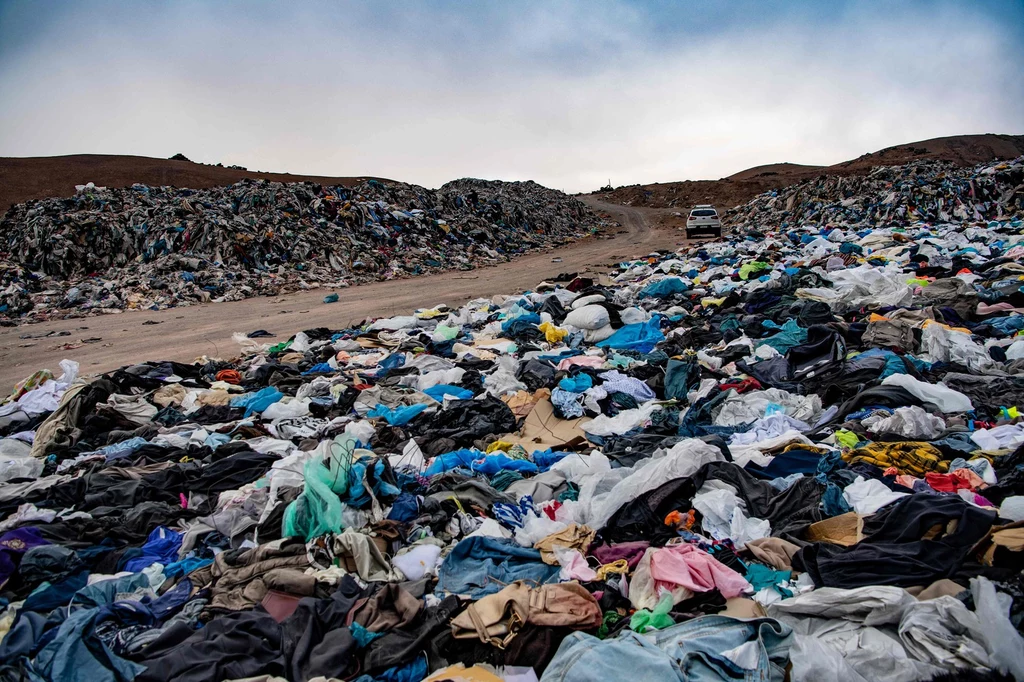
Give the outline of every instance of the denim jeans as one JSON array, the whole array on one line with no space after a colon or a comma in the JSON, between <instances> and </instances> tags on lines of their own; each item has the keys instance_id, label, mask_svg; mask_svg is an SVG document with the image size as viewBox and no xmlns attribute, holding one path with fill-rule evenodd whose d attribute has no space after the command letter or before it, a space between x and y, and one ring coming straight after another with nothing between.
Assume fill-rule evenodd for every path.
<instances>
[{"instance_id":1,"label":"denim jeans","mask_svg":"<svg viewBox=\"0 0 1024 682\"><path fill-rule=\"evenodd\" d=\"M743 680L747 682L781 682L784 678L791 638L791 628L771 618L741 619L712 615L694 619L648 635L625 631L615 638L603 641L584 633L574 633L565 639L541 678L541 682L578 682L630 678L636 680L678 680L682 682L709 682L723 680Z\"/></svg>"}]
</instances>

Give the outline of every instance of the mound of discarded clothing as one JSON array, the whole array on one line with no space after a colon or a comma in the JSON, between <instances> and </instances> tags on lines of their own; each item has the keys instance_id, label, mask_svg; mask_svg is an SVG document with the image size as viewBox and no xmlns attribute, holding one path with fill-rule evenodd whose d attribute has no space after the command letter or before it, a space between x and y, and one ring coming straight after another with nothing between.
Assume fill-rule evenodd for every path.
<instances>
[{"instance_id":1,"label":"mound of discarded clothing","mask_svg":"<svg viewBox=\"0 0 1024 682\"><path fill-rule=\"evenodd\" d=\"M1021 288L1024 223L1014 220L971 227L923 224L860 230L810 227L736 233L723 240L625 262L605 276L541 283L531 291L371 320L347 329L310 328L271 346L239 333L236 357L138 363L97 377L82 377L71 360L20 381L0 407L0 680L68 681L379 680L586 680L631 677L656 681L1024 679L1024 295Z\"/></svg>"},{"instance_id":2,"label":"mound of discarded clothing","mask_svg":"<svg viewBox=\"0 0 1024 682\"><path fill-rule=\"evenodd\" d=\"M866 176L820 176L780 190L771 190L728 212L728 224L752 227L767 225L908 226L922 222L945 223L951 222L966 223L1006 220L1024 215L1024 156L1011 161L990 162L971 168L960 168L948 162L922 160L899 166L882 166L875 168Z\"/></svg>"},{"instance_id":3,"label":"mound of discarded clothing","mask_svg":"<svg viewBox=\"0 0 1024 682\"><path fill-rule=\"evenodd\" d=\"M600 222L579 200L531 182L504 182L463 179L432 190L412 185L371 180L352 187L245 180L229 187L196 190L138 185L123 189L82 186L73 198L36 200L12 207L0 221L0 285L0 317L39 320L70 314L94 314L131 309L157 309L213 301L225 301L319 287L338 287L500 262L531 249L567 243L594 230Z\"/></svg>"}]
</instances>

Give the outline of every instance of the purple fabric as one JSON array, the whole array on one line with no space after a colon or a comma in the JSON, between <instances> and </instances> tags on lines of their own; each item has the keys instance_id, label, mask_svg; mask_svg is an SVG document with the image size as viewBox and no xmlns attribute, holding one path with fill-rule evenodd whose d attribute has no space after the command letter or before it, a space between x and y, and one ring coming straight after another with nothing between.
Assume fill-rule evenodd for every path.
<instances>
[{"instance_id":1,"label":"purple fabric","mask_svg":"<svg viewBox=\"0 0 1024 682\"><path fill-rule=\"evenodd\" d=\"M635 541L610 545L602 545L593 550L593 554L602 565L614 562L620 559L626 559L629 566L630 570L634 569L644 554L650 543L646 541Z\"/></svg>"},{"instance_id":2,"label":"purple fabric","mask_svg":"<svg viewBox=\"0 0 1024 682\"><path fill-rule=\"evenodd\" d=\"M37 528L33 527L22 527L0 535L0 588L4 585L12 574L16 571L22 555L28 550L34 547L50 543L41 536Z\"/></svg>"}]
</instances>

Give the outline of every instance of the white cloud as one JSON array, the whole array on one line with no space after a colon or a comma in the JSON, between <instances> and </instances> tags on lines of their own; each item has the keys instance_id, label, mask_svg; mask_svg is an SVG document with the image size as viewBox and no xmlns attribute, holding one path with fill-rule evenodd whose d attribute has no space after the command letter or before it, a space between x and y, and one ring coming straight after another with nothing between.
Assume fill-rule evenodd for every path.
<instances>
[{"instance_id":1,"label":"white cloud","mask_svg":"<svg viewBox=\"0 0 1024 682\"><path fill-rule=\"evenodd\" d=\"M461 176L531 179L569 191L590 190L611 179L615 184L721 177L756 164L776 162L832 163L893 144L949 134L1020 131L1023 98L1012 31L985 14L952 8L845 14L833 20L780 17L661 32L658 19L620 2L592 11L588 5L511 3L474 17L412 5L380 22L365 7L328 5L287 16L279 6L240 15L218 6L173 5L147 17L68 14L17 53L0 54L0 154L128 153L166 157L179 151L198 160L240 164L255 169L329 175L371 174L434 186Z\"/></svg>"}]
</instances>

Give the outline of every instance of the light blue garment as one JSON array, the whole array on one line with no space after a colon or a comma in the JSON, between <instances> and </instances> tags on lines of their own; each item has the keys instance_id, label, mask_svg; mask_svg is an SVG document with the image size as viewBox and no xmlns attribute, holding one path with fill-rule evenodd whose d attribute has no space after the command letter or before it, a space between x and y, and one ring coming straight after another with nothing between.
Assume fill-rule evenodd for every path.
<instances>
[{"instance_id":1,"label":"light blue garment","mask_svg":"<svg viewBox=\"0 0 1024 682\"><path fill-rule=\"evenodd\" d=\"M680 277L666 277L645 286L638 295L639 299L651 297L658 298L666 298L679 293L684 293L689 289L686 284Z\"/></svg>"},{"instance_id":2,"label":"light blue garment","mask_svg":"<svg viewBox=\"0 0 1024 682\"><path fill-rule=\"evenodd\" d=\"M332 373L338 370L332 367L331 367L329 363L318 363L302 373L303 376L307 376L312 374L325 373Z\"/></svg>"},{"instance_id":3,"label":"light blue garment","mask_svg":"<svg viewBox=\"0 0 1024 682\"><path fill-rule=\"evenodd\" d=\"M541 319L539 315L535 313L522 311L525 313L517 316L511 316L503 322L501 328L503 334L509 333L516 329L531 325L537 325L541 324Z\"/></svg>"},{"instance_id":4,"label":"light blue garment","mask_svg":"<svg viewBox=\"0 0 1024 682\"><path fill-rule=\"evenodd\" d=\"M638 403L646 402L655 398L656 394L647 384L639 379L622 374L614 369L601 375L603 382L600 387L609 393L617 392L626 394L636 399Z\"/></svg>"},{"instance_id":5,"label":"light blue garment","mask_svg":"<svg viewBox=\"0 0 1024 682\"><path fill-rule=\"evenodd\" d=\"M96 637L91 634L98 618L105 607L82 609L71 614L60 626L54 638L38 653L33 666L46 679L56 682L119 682L132 679L145 670L145 666L118 657ZM120 602L128 607L133 602Z\"/></svg>"},{"instance_id":6,"label":"light blue garment","mask_svg":"<svg viewBox=\"0 0 1024 682\"><path fill-rule=\"evenodd\" d=\"M799 473L794 473L787 476L773 479L768 481L772 486L774 488L780 491L788 490L796 481L802 479L805 474Z\"/></svg>"},{"instance_id":7,"label":"light blue garment","mask_svg":"<svg viewBox=\"0 0 1024 682\"><path fill-rule=\"evenodd\" d=\"M102 448L94 452L104 455L107 461L125 457L130 455L141 447L149 443L145 438L138 437L134 437Z\"/></svg>"},{"instance_id":8,"label":"light blue garment","mask_svg":"<svg viewBox=\"0 0 1024 682\"><path fill-rule=\"evenodd\" d=\"M445 396L450 396L459 400L471 399L473 396L473 392L462 387L445 384L439 384L422 391L427 395L439 402L443 402Z\"/></svg>"},{"instance_id":9,"label":"light blue garment","mask_svg":"<svg viewBox=\"0 0 1024 682\"><path fill-rule=\"evenodd\" d=\"M114 602L118 594L125 594L134 592L139 589L150 587L149 577L142 573L134 573L134 574L97 582L82 588L73 595L71 601L72 607L84 607L93 608Z\"/></svg>"},{"instance_id":10,"label":"light blue garment","mask_svg":"<svg viewBox=\"0 0 1024 682\"><path fill-rule=\"evenodd\" d=\"M139 573L101 582L82 588L73 596L70 615L60 626L54 638L40 650L32 665L46 679L56 682L116 682L134 677L144 671L146 667L118 657L91 633L99 619L111 615L111 607L117 595L149 586L148 576ZM141 620L151 616L146 608L134 602L126 601L113 606L126 613L138 608Z\"/></svg>"},{"instance_id":11,"label":"light blue garment","mask_svg":"<svg viewBox=\"0 0 1024 682\"><path fill-rule=\"evenodd\" d=\"M467 595L474 600L497 592L517 580L525 580L535 584L558 582L560 567L547 565L542 561L538 550L521 546L512 539L477 536L462 539L447 556L438 571L438 583L436 591Z\"/></svg>"},{"instance_id":12,"label":"light blue garment","mask_svg":"<svg viewBox=\"0 0 1024 682\"><path fill-rule=\"evenodd\" d=\"M230 436L226 434L216 433L210 433L204 441L204 445L216 450L218 447L227 443L231 442Z\"/></svg>"},{"instance_id":13,"label":"light blue garment","mask_svg":"<svg viewBox=\"0 0 1024 682\"><path fill-rule=\"evenodd\" d=\"M591 635L578 632L572 633L563 640L554 657L543 672L540 682L586 682L619 680L627 678L638 682L643 681L671 682L682 679L674 662L647 637L625 629L619 636L605 640L601 640Z\"/></svg>"},{"instance_id":14,"label":"light blue garment","mask_svg":"<svg viewBox=\"0 0 1024 682\"><path fill-rule=\"evenodd\" d=\"M566 418L575 418L584 416L584 410L581 403L583 395L579 393L570 392L563 389L559 386L554 388L551 393L551 400L554 405L558 407Z\"/></svg>"},{"instance_id":15,"label":"light blue garment","mask_svg":"<svg viewBox=\"0 0 1024 682\"><path fill-rule=\"evenodd\" d=\"M382 404L378 404L365 415L369 418L382 417L392 426L402 426L408 423L415 417L427 409L428 405L424 403L413 405L392 408Z\"/></svg>"},{"instance_id":16,"label":"light blue garment","mask_svg":"<svg viewBox=\"0 0 1024 682\"><path fill-rule=\"evenodd\" d=\"M244 394L231 399L230 404L235 407L245 407L245 418L257 412L263 412L271 405L281 400L285 395L273 387L266 387L257 392Z\"/></svg>"},{"instance_id":17,"label":"light blue garment","mask_svg":"<svg viewBox=\"0 0 1024 682\"><path fill-rule=\"evenodd\" d=\"M649 321L624 326L617 330L608 338L597 343L597 347L619 349L629 349L644 353L650 352L657 343L665 339L664 334L660 331L661 316L656 314Z\"/></svg>"},{"instance_id":18,"label":"light blue garment","mask_svg":"<svg viewBox=\"0 0 1024 682\"><path fill-rule=\"evenodd\" d=\"M574 453L563 451L554 451L550 448L543 450L535 450L531 456L533 460L537 465L540 471L546 471L557 462L569 455Z\"/></svg>"},{"instance_id":19,"label":"light blue garment","mask_svg":"<svg viewBox=\"0 0 1024 682\"><path fill-rule=\"evenodd\" d=\"M930 442L937 447L945 446L968 455L978 449L977 444L970 438L971 434L968 432L954 432L941 439ZM963 458L955 458L951 463L949 467L949 471L968 466L965 457ZM976 467L976 472L981 473Z\"/></svg>"},{"instance_id":20,"label":"light blue garment","mask_svg":"<svg viewBox=\"0 0 1024 682\"><path fill-rule=\"evenodd\" d=\"M484 457L485 453L475 449L461 449L439 455L434 458L424 472L424 476L428 477L448 471L461 466L467 467L471 467L473 461Z\"/></svg>"},{"instance_id":21,"label":"light blue garment","mask_svg":"<svg viewBox=\"0 0 1024 682\"><path fill-rule=\"evenodd\" d=\"M591 376L585 373L581 373L573 377L565 377L559 382L558 387L565 391L573 393L582 393L593 386L593 380Z\"/></svg>"},{"instance_id":22,"label":"light blue garment","mask_svg":"<svg viewBox=\"0 0 1024 682\"><path fill-rule=\"evenodd\" d=\"M789 627L771 618L739 619L713 615L700 617L647 635L640 635L628 630L611 639L604 640L579 632L573 633L564 640L541 678L541 682L577 682L622 679L624 670L628 670L629 679L690 682L714 682L738 680L765 682L783 682L792 639ZM732 658L741 658L748 667L740 667L722 652L732 652Z\"/></svg>"},{"instance_id":23,"label":"light blue garment","mask_svg":"<svg viewBox=\"0 0 1024 682\"><path fill-rule=\"evenodd\" d=\"M495 452L471 463L471 468L474 472L481 473L490 476L504 470L509 470L530 473L539 473L538 465L531 461L520 459L514 459L501 452Z\"/></svg>"}]
</instances>

